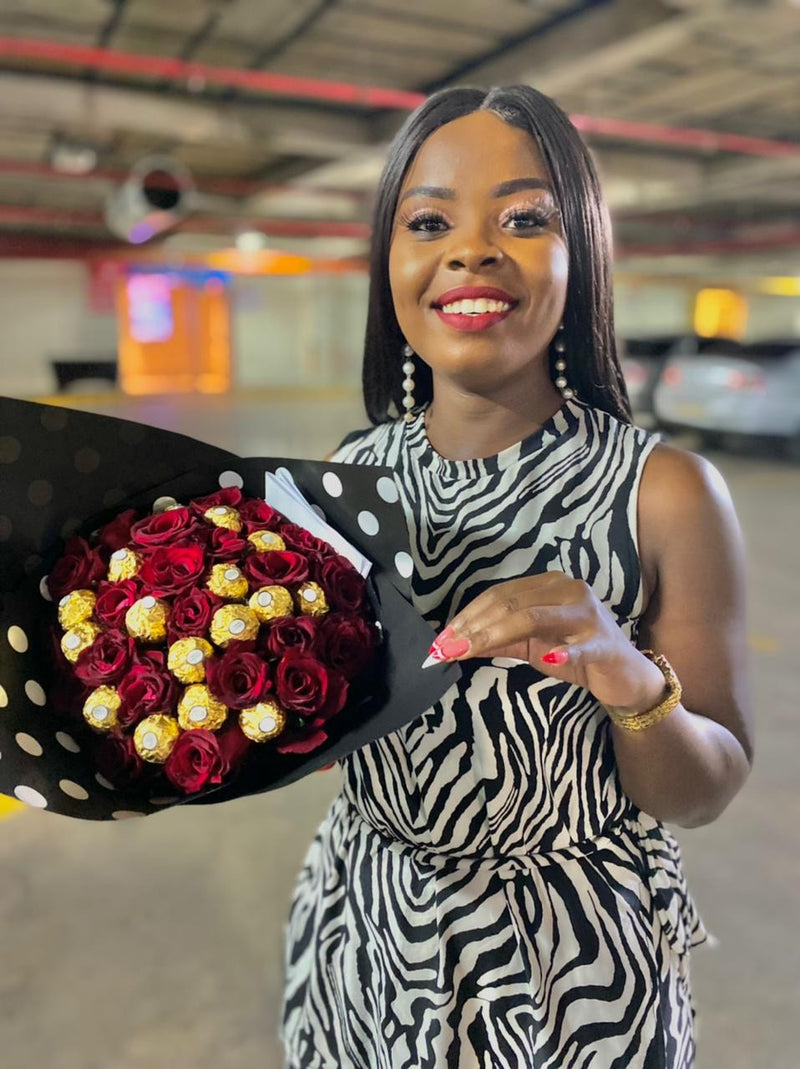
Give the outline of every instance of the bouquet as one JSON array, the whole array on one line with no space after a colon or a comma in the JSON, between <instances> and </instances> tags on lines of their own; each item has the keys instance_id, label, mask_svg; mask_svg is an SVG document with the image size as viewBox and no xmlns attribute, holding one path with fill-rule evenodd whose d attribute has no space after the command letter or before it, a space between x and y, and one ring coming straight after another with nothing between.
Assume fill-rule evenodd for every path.
<instances>
[{"instance_id":1,"label":"bouquet","mask_svg":"<svg viewBox=\"0 0 800 1069\"><path fill-rule=\"evenodd\" d=\"M258 498L245 498L238 487L229 487L182 505L169 496L156 500L153 514L140 516L135 508L124 510L89 539L72 537L45 581L48 594L58 601L57 662L61 687L73 696L67 711L77 721L77 713L100 739L94 744L95 761L113 787L128 786L161 772L160 787L191 793L227 780L238 769L253 745L272 745L277 753L310 753L327 740L326 724L344 708L351 683L368 667L381 636L367 599L365 581L352 564L329 545Z\"/></svg>"},{"instance_id":2,"label":"bouquet","mask_svg":"<svg viewBox=\"0 0 800 1069\"><path fill-rule=\"evenodd\" d=\"M411 722L433 705L462 674L456 662L420 670L435 635L410 602L412 564L405 516L391 468L270 457L244 458L186 436L124 420L0 397L0 457L4 460L0 497L0 792L68 816L99 820L150 814L175 804L211 804L284 786Z\"/></svg>"}]
</instances>

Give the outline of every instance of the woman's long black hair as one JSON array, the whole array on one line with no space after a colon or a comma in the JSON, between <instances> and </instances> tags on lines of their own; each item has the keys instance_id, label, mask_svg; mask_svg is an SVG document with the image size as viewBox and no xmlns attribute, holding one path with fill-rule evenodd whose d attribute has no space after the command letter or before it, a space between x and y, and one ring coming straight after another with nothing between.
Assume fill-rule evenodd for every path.
<instances>
[{"instance_id":1,"label":"woman's long black hair","mask_svg":"<svg viewBox=\"0 0 800 1069\"><path fill-rule=\"evenodd\" d=\"M402 351L405 341L395 314L389 280L389 251L398 196L408 169L425 140L442 125L482 109L492 112L512 126L525 130L535 139L555 189L569 254L569 273L563 321L567 380L579 399L628 423L632 421L630 405L616 350L611 270L611 230L607 210L590 154L567 115L549 97L524 84L487 90L473 87L448 88L435 93L410 114L392 142L378 188L373 223L369 301L362 380L366 412L374 425L401 415L403 394ZM430 366L416 359L414 398L418 405L432 399L433 381ZM551 344L550 373L555 379L555 353ZM393 401L396 415L388 411Z\"/></svg>"}]
</instances>

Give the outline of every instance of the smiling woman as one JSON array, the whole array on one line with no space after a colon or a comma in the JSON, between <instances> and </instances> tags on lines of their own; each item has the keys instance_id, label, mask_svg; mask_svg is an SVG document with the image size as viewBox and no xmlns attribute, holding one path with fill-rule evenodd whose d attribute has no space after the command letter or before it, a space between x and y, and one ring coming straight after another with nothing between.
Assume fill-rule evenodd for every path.
<instances>
[{"instance_id":1,"label":"smiling woman","mask_svg":"<svg viewBox=\"0 0 800 1069\"><path fill-rule=\"evenodd\" d=\"M463 677L417 721L346 758L344 785L310 848L295 891L287 931L283 1033L289 1068L438 1067L689 1069L694 1063L694 1011L689 982L689 951L707 937L684 880L678 846L662 821L693 827L715 819L745 782L752 756L745 638L742 539L726 487L713 466L633 425L614 343L608 216L588 152L562 110L535 89L521 87L442 90L413 112L391 146L377 197L363 376L365 407L374 427L347 435L332 460L392 468L410 534L412 604L440 634L426 664L458 659Z\"/></svg>"}]
</instances>

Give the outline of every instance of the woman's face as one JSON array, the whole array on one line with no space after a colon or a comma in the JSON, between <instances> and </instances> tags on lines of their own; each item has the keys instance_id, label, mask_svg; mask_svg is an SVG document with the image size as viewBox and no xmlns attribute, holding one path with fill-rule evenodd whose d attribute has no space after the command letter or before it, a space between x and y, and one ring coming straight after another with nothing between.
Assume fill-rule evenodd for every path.
<instances>
[{"instance_id":1,"label":"woman's face","mask_svg":"<svg viewBox=\"0 0 800 1069\"><path fill-rule=\"evenodd\" d=\"M559 325L564 308L568 273L568 255L554 192L534 140L524 131L511 126L490 112L479 111L442 126L422 146L406 176L398 198L389 256L389 277L396 315L406 340L437 374L477 391L531 378L532 367L547 374L544 354Z\"/></svg>"}]
</instances>

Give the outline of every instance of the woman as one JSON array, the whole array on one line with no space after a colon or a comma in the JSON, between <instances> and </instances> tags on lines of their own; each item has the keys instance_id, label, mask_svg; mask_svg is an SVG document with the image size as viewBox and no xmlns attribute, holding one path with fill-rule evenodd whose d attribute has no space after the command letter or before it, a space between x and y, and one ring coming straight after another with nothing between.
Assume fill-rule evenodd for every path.
<instances>
[{"instance_id":1,"label":"woman","mask_svg":"<svg viewBox=\"0 0 800 1069\"><path fill-rule=\"evenodd\" d=\"M330 460L392 466L411 533L414 606L441 633L428 660L459 659L463 679L419 719L343 761L344 784L310 848L296 888L288 924L282 1029L289 1069L349 1069L689 1067L695 1058L688 951L707 937L684 883L677 844L661 821L692 828L714 820L743 785L753 759L746 673L742 537L725 485L712 465L634 426L614 344L608 219L589 154L562 110L532 88L442 90L411 115L391 146L377 199L363 383L371 429L349 434Z\"/></svg>"}]
</instances>

